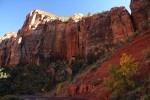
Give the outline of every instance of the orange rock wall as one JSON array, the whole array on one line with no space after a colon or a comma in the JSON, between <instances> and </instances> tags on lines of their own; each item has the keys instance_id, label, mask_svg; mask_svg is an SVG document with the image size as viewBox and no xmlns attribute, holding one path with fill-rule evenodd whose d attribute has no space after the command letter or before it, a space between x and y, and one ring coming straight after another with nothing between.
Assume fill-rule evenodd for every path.
<instances>
[{"instance_id":1,"label":"orange rock wall","mask_svg":"<svg viewBox=\"0 0 150 100\"><path fill-rule=\"evenodd\" d=\"M87 55L92 53L95 56L99 56L103 53L106 53L113 50L115 45L116 45L123 41L134 33L135 31L140 30L140 31L144 30L149 29L149 20L150 12L149 14L150 8L149 10L150 5L149 0L132 0L130 5L131 9L131 16L128 12L124 7L115 7L108 11L93 15L87 16L76 15L67 19L63 19L57 16L39 10L35 10L29 13L27 16L23 26L18 32L16 37L10 37L6 39L2 37L0 44L0 66L15 66L20 63L25 64L33 64L40 65L44 63L51 62L64 59L69 60L73 59L75 57L80 57L87 60Z\"/></svg>"}]
</instances>

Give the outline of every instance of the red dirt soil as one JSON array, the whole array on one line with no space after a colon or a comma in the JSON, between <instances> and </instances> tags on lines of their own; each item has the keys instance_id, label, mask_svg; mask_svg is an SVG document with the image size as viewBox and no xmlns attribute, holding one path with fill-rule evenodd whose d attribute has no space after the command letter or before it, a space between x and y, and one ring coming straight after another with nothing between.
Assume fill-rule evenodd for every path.
<instances>
[{"instance_id":1,"label":"red dirt soil","mask_svg":"<svg viewBox=\"0 0 150 100\"><path fill-rule=\"evenodd\" d=\"M114 52L112 56L100 66L94 71L88 71L83 73L76 78L79 83L82 84L91 84L92 86L92 82L94 82L96 80L101 80L101 82L98 86L94 87L96 88L92 93L80 94L74 95L77 96L81 96L91 98L91 100L107 100L108 98L108 93L103 85L103 79L109 75L108 71L108 67L110 64L119 65L119 60L123 53L125 53L132 56L135 60L136 61L138 61L139 66L138 68L140 73L142 73L137 77L140 79L146 78L150 72L150 68L149 70L148 65L145 64L143 60L142 51L150 47L150 30L148 30L142 33L138 34L138 36L134 37L133 40Z\"/></svg>"}]
</instances>

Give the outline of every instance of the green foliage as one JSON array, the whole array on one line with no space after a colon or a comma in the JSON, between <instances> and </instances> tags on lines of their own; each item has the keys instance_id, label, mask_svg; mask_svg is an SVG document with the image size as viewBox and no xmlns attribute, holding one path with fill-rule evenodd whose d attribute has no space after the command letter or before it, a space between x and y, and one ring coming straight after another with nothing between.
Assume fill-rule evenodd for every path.
<instances>
[{"instance_id":1,"label":"green foliage","mask_svg":"<svg viewBox=\"0 0 150 100\"><path fill-rule=\"evenodd\" d=\"M139 33L139 31L135 31L134 33L133 31L133 37L138 35Z\"/></svg>"},{"instance_id":2,"label":"green foliage","mask_svg":"<svg viewBox=\"0 0 150 100\"><path fill-rule=\"evenodd\" d=\"M56 94L58 95L60 92L63 86L63 83L59 83L57 86L57 88L56 92L58 92Z\"/></svg>"},{"instance_id":3,"label":"green foliage","mask_svg":"<svg viewBox=\"0 0 150 100\"><path fill-rule=\"evenodd\" d=\"M111 77L105 78L104 81L105 86L109 89L108 90L112 91L112 95L114 93L117 93L118 96L123 96L126 92L131 90L135 88L135 83L133 79L133 77L137 72L137 62L134 62L134 59L130 56L132 55L128 55L124 53L121 58L120 61L120 66L111 65L110 64L109 71L111 75Z\"/></svg>"},{"instance_id":4,"label":"green foliage","mask_svg":"<svg viewBox=\"0 0 150 100\"><path fill-rule=\"evenodd\" d=\"M93 86L97 86L102 82L99 80L94 80L92 83Z\"/></svg>"},{"instance_id":5,"label":"green foliage","mask_svg":"<svg viewBox=\"0 0 150 100\"><path fill-rule=\"evenodd\" d=\"M129 36L123 41L124 43L125 44L128 42L132 41L133 36Z\"/></svg>"},{"instance_id":6,"label":"green foliage","mask_svg":"<svg viewBox=\"0 0 150 100\"><path fill-rule=\"evenodd\" d=\"M143 54L144 59L147 65L148 63L150 66L150 47L146 49L142 52Z\"/></svg>"},{"instance_id":7,"label":"green foliage","mask_svg":"<svg viewBox=\"0 0 150 100\"><path fill-rule=\"evenodd\" d=\"M56 70L63 70L70 65L70 62L66 60L61 60L63 61L59 60L57 61L56 62Z\"/></svg>"},{"instance_id":8,"label":"green foliage","mask_svg":"<svg viewBox=\"0 0 150 100\"><path fill-rule=\"evenodd\" d=\"M90 11L87 15L88 17L93 15Z\"/></svg>"},{"instance_id":9,"label":"green foliage","mask_svg":"<svg viewBox=\"0 0 150 100\"><path fill-rule=\"evenodd\" d=\"M72 60L70 65L73 72L73 75L77 74L79 71L83 69L84 60L82 59L74 59L76 60Z\"/></svg>"},{"instance_id":10,"label":"green foliage","mask_svg":"<svg viewBox=\"0 0 150 100\"><path fill-rule=\"evenodd\" d=\"M131 42L135 36L137 36L139 33L139 31L136 31L134 32L123 41L121 42L123 42L122 45L128 43L126 42Z\"/></svg>"},{"instance_id":11,"label":"green foliage","mask_svg":"<svg viewBox=\"0 0 150 100\"><path fill-rule=\"evenodd\" d=\"M10 75L10 77L6 79L1 79L0 86L1 90L0 88L0 95L3 96L1 95L14 94L32 94L41 93L45 91L48 91L52 88L48 86L53 86L54 82L52 79L53 79L51 75L46 73L46 70L48 70L44 67L35 66L31 65L27 65L25 66L18 66L12 69L7 68L8 71L7 71Z\"/></svg>"},{"instance_id":12,"label":"green foliage","mask_svg":"<svg viewBox=\"0 0 150 100\"><path fill-rule=\"evenodd\" d=\"M80 70L84 69L83 64L84 64L84 60L83 59L75 58L74 60L70 61L65 60L61 61L60 60L56 62L56 68L57 72L62 73L60 72L64 72L63 75L60 76L64 76L63 80L61 81L70 80L74 77L72 76L76 75ZM71 69L72 73L72 75L68 75L66 69L68 67Z\"/></svg>"},{"instance_id":13,"label":"green foliage","mask_svg":"<svg viewBox=\"0 0 150 100\"><path fill-rule=\"evenodd\" d=\"M141 23L143 24L143 28L142 26L144 32L144 30L147 30L149 29L150 20L148 19L146 20L145 20L142 22Z\"/></svg>"},{"instance_id":14,"label":"green foliage","mask_svg":"<svg viewBox=\"0 0 150 100\"><path fill-rule=\"evenodd\" d=\"M100 53L96 55L92 52L88 54L86 58L87 58L87 64L89 64L89 65L94 63L99 60L101 60L107 58L108 55L107 55L105 51L101 51ZM96 49L98 49L97 47ZM109 53L108 52L108 54L109 54Z\"/></svg>"},{"instance_id":15,"label":"green foliage","mask_svg":"<svg viewBox=\"0 0 150 100\"><path fill-rule=\"evenodd\" d=\"M45 74L46 73L44 69L42 67L32 66L22 66L24 67L18 66L20 67L16 67L11 71L10 76L11 74L10 80L13 85L12 90L12 92L18 93L17 92L20 94L32 94L40 92L42 92L43 87L44 87L47 82L47 78Z\"/></svg>"},{"instance_id":16,"label":"green foliage","mask_svg":"<svg viewBox=\"0 0 150 100\"><path fill-rule=\"evenodd\" d=\"M0 96L2 96L6 94L9 94L11 92L9 90L11 86L11 84L8 80L10 79L6 78L0 78ZM3 72L7 73L8 74L9 74L11 70L8 68L3 68Z\"/></svg>"},{"instance_id":17,"label":"green foliage","mask_svg":"<svg viewBox=\"0 0 150 100\"><path fill-rule=\"evenodd\" d=\"M143 100L149 100L150 98L150 91L148 90L149 88L149 83L150 83L149 79L140 80L140 82L136 80L135 82L134 77L136 73L137 75L137 69L138 63L134 61L134 59L130 56L132 55L123 54L120 60L120 66L110 65L109 70L111 77L108 77L104 79L104 83L108 90L111 91L111 95L109 97L110 100L138 100L136 99Z\"/></svg>"},{"instance_id":18,"label":"green foliage","mask_svg":"<svg viewBox=\"0 0 150 100\"><path fill-rule=\"evenodd\" d=\"M96 61L98 58L99 57L93 54L95 53L89 53L87 56L87 64L91 64L95 62L96 62Z\"/></svg>"},{"instance_id":19,"label":"green foliage","mask_svg":"<svg viewBox=\"0 0 150 100\"><path fill-rule=\"evenodd\" d=\"M2 97L1 96L0 100L19 100L19 98L15 96L11 95L7 95Z\"/></svg>"},{"instance_id":20,"label":"green foliage","mask_svg":"<svg viewBox=\"0 0 150 100\"><path fill-rule=\"evenodd\" d=\"M0 79L0 96L9 95L9 94L13 95L20 94L28 95L34 94L41 93L45 92L50 91L56 87L59 92L62 86L62 82L69 80L72 80L73 76L77 74L82 68L83 70L83 62L85 62L81 59L75 59L71 61L64 60L60 61L56 61L58 62L52 64L52 69L51 66L47 67L48 66L43 66L25 65L17 65L17 66L13 68L9 68L5 67L3 70L3 72L7 73L11 76L7 78ZM59 84L57 88L56 86L58 85L56 84ZM52 70L53 72L53 73L51 72Z\"/></svg>"},{"instance_id":21,"label":"green foliage","mask_svg":"<svg viewBox=\"0 0 150 100\"><path fill-rule=\"evenodd\" d=\"M141 96L140 99L141 100L149 100L150 98L150 94L145 94Z\"/></svg>"}]
</instances>

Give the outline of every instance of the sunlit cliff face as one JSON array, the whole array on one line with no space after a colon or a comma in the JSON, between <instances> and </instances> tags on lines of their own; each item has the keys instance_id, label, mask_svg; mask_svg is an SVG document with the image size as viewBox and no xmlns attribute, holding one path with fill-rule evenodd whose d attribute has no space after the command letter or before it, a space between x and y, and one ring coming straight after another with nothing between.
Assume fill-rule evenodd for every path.
<instances>
[{"instance_id":1,"label":"sunlit cliff face","mask_svg":"<svg viewBox=\"0 0 150 100\"><path fill-rule=\"evenodd\" d=\"M8 39L12 37L17 37L17 34L14 32L10 32L6 33L3 37L0 37L0 42L5 39Z\"/></svg>"},{"instance_id":2,"label":"sunlit cliff face","mask_svg":"<svg viewBox=\"0 0 150 100\"><path fill-rule=\"evenodd\" d=\"M2 48L0 52L0 59L5 59L0 62L1 66L2 65L14 66L19 63L41 65L39 64L47 63L44 61L53 60L51 61L56 61L62 59L72 60L72 57L76 57L80 55L83 59L88 59L86 58L90 55L95 56L99 56L104 53L106 53L113 50L113 46L122 41L132 34L134 30L133 28L133 24L132 22L129 14L125 7L115 7L108 11L97 14L95 14L88 16L82 16L84 15L78 13L72 16L68 17L59 17L55 15L42 11L38 10L31 11L27 16L25 20L24 24L17 34L17 38L9 39L10 43L8 41L7 44L9 45L5 45L5 43L0 43L3 45L8 49Z\"/></svg>"}]
</instances>

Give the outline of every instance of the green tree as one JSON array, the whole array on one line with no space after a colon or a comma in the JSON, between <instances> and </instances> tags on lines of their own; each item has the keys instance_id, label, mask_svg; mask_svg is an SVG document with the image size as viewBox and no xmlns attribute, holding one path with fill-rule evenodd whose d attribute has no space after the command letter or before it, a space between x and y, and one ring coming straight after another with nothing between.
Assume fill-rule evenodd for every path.
<instances>
[{"instance_id":1,"label":"green tree","mask_svg":"<svg viewBox=\"0 0 150 100\"><path fill-rule=\"evenodd\" d=\"M22 66L15 66L17 67L10 69L11 68L7 68L7 71L5 67L4 73L5 72L9 73L10 77L4 79L0 79L0 96L11 94L32 94L41 93L47 91L51 90L50 89L49 87L53 85L53 83L51 79L52 75L51 75L46 72L47 70L47 68L43 66L42 67L38 66L28 65L26 65Z\"/></svg>"},{"instance_id":2,"label":"green tree","mask_svg":"<svg viewBox=\"0 0 150 100\"><path fill-rule=\"evenodd\" d=\"M109 66L109 70L111 77L108 77L104 79L104 83L107 88L111 91L112 91L112 95L114 92L117 97L117 95L119 96L123 96L127 93L126 92L131 90L134 89L135 85L135 83L133 79L133 76L137 73L137 69L138 63L134 61L134 59L130 56L132 55L127 55L125 52L120 59L120 66L112 65Z\"/></svg>"}]
</instances>

